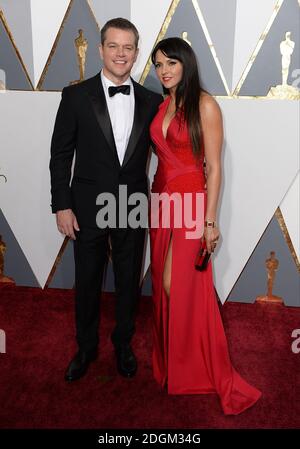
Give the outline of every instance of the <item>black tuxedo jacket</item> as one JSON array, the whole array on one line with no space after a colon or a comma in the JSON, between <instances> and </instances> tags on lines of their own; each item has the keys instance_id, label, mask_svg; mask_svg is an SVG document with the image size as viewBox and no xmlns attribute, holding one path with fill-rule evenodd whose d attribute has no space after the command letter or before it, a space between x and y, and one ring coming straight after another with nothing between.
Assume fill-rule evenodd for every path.
<instances>
[{"instance_id":1,"label":"black tuxedo jacket","mask_svg":"<svg viewBox=\"0 0 300 449\"><path fill-rule=\"evenodd\" d=\"M51 145L50 172L51 176L52 212L69 208L73 210L79 222L95 223L96 211L96 197L99 193L108 192L118 195L119 184L126 184L129 195L134 192L148 193L148 184L146 172L146 168L150 145L149 126L158 109L159 104L162 100L161 96L141 86L133 80L135 103L134 121L131 134L125 154L123 164L120 165L114 140L113 133L100 75L97 75L79 84L63 88L61 103L57 113ZM74 171L71 185L71 170L75 151Z\"/></svg>"}]
</instances>

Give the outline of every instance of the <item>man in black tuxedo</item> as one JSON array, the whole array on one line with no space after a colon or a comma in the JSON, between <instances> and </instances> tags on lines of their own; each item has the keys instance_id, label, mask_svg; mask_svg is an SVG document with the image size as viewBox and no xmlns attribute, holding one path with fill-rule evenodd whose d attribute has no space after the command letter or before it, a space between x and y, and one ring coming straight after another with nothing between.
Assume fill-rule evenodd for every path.
<instances>
[{"instance_id":1,"label":"man in black tuxedo","mask_svg":"<svg viewBox=\"0 0 300 449\"><path fill-rule=\"evenodd\" d=\"M104 228L97 227L96 216L100 208L96 204L97 194L106 192L115 195L118 208L118 193L120 184L126 186L128 194L139 192L148 194L146 168L150 144L149 126L163 97L146 89L129 77L138 53L138 32L133 24L125 19L119 18L108 21L101 31L100 55L103 61L103 70L94 77L79 84L64 88L52 136L50 168L51 177L52 211L56 213L57 225L60 232L74 239L76 337L79 350L67 368L65 379L72 382L85 374L91 361L95 360L99 341L98 332L100 309L100 296L103 273L107 257L109 237L111 242L116 294L116 325L111 336L115 349L118 372L125 377L133 377L138 367L130 342L135 330L134 322L135 308L138 296L144 244L145 229L128 227ZM73 178L70 186L72 163L75 152L75 158Z\"/></svg>"}]
</instances>

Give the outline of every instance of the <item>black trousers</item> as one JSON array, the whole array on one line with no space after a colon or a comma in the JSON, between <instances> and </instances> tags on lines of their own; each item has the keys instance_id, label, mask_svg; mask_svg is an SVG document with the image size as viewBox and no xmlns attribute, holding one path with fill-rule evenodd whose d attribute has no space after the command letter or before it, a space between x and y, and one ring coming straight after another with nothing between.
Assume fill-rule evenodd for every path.
<instances>
[{"instance_id":1,"label":"black trousers","mask_svg":"<svg viewBox=\"0 0 300 449\"><path fill-rule=\"evenodd\" d=\"M76 239L74 243L75 273L75 303L76 339L80 350L88 352L96 348L99 342L100 298L103 277L108 251L108 237L110 236L112 248L112 260L115 279L116 307L115 314L116 324L111 336L112 341L114 345L129 343L135 331L135 318L136 306L139 294L139 287L144 247L145 229L133 229L129 228L123 229L110 229L106 232L94 227L80 226L80 231L76 233Z\"/></svg>"}]
</instances>

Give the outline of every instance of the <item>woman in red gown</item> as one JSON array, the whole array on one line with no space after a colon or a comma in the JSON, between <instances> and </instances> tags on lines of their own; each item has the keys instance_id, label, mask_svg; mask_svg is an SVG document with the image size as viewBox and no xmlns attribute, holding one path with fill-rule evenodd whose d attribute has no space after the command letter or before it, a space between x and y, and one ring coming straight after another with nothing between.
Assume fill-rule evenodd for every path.
<instances>
[{"instance_id":1,"label":"woman in red gown","mask_svg":"<svg viewBox=\"0 0 300 449\"><path fill-rule=\"evenodd\" d=\"M227 343L214 289L211 259L205 271L196 271L195 260L200 247L200 238L186 238L187 227L184 221L181 227L175 226L175 207L171 208L170 226L165 228L160 220L159 225L150 225L151 253L151 267L153 291L154 320L153 325L153 368L155 380L171 394L195 394L218 393L224 413L236 415L253 405L261 395L260 391L250 385L236 372L231 363ZM209 253L213 252L219 237L219 231L216 224L217 206L221 180L221 151L223 140L222 116L217 101L200 87L196 57L189 44L179 38L168 38L159 42L153 51L152 58L159 79L167 95L152 123L150 130L158 158L158 167L152 187L152 194L179 194L182 199L185 192L192 195L193 211L196 207L197 193L203 195L204 207L202 218L202 234ZM151 200L151 216L162 217L164 204L159 201L159 210L155 209Z\"/></svg>"}]
</instances>

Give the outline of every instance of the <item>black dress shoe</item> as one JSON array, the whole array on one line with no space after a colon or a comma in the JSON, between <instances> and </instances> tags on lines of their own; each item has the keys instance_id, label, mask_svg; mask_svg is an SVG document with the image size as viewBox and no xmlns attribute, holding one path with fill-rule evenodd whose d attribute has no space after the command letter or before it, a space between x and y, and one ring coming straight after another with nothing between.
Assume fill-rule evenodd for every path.
<instances>
[{"instance_id":1,"label":"black dress shoe","mask_svg":"<svg viewBox=\"0 0 300 449\"><path fill-rule=\"evenodd\" d=\"M117 367L119 374L120 374L125 377L129 378L134 376L137 370L137 361L135 356L130 345L131 344L123 344L119 345L115 345L115 352L117 360Z\"/></svg>"},{"instance_id":2,"label":"black dress shoe","mask_svg":"<svg viewBox=\"0 0 300 449\"><path fill-rule=\"evenodd\" d=\"M84 376L87 371L89 364L97 358L97 350L92 350L94 351L88 352L78 351L75 356L71 361L66 371L65 375L65 379L68 383L79 379Z\"/></svg>"}]
</instances>

